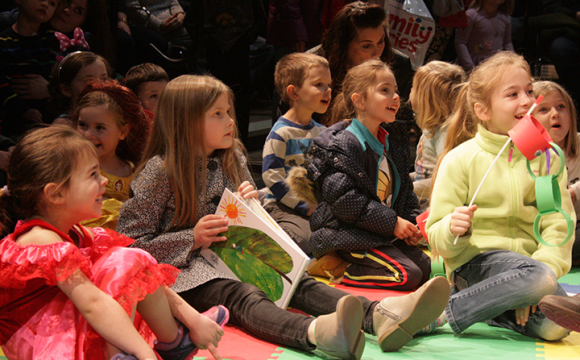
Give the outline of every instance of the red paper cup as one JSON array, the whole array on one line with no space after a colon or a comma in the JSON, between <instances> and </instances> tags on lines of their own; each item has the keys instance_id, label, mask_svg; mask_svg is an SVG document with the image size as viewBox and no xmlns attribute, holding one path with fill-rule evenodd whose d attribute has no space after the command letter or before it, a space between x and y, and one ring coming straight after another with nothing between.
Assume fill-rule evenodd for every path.
<instances>
[{"instance_id":1,"label":"red paper cup","mask_svg":"<svg viewBox=\"0 0 580 360\"><path fill-rule=\"evenodd\" d=\"M508 133L508 134L515 145L523 154L528 160L532 160L543 152L547 148L551 147L549 143L553 141L550 136L543 126L531 115L525 115Z\"/></svg>"}]
</instances>

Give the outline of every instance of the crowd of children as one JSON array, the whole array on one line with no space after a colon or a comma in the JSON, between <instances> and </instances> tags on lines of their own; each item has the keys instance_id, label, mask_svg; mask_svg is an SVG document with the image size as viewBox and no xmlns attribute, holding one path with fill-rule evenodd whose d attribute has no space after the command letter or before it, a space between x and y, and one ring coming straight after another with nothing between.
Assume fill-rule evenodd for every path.
<instances>
[{"instance_id":1,"label":"crowd of children","mask_svg":"<svg viewBox=\"0 0 580 360\"><path fill-rule=\"evenodd\" d=\"M536 177L551 176L557 203L579 230L575 212L580 209L580 145L575 102L560 84L533 80L528 63L510 46L508 17L514 1L474 1L467 13L473 22L456 41L461 66L434 60L417 69L408 100L422 133L417 147L414 172L410 172L408 123L396 117L402 105L394 70L377 57L349 66L335 92L329 62L322 56L299 52L283 56L275 66L275 88L289 109L274 122L263 147L262 178L265 184L263 207L312 260L296 287L289 305L309 316L279 308L262 290L216 269L199 252L225 239L229 219L215 214L223 190L237 191L243 199L259 198L236 123L233 91L211 75L183 75L171 80L163 68L149 63L134 66L119 83L106 59L89 51L73 51L56 63L49 55L51 31L41 28L58 6L58 0L21 0L18 19L0 42L0 94L3 110L0 165L0 221L0 346L9 359L104 359L191 359L198 349L208 349L217 360L221 358L216 348L228 320L258 337L282 345L339 358L360 360L365 346L365 333L377 336L382 351L398 351L416 335L430 333L446 323L457 335L479 321L552 342L580 329L580 298L569 298L557 281L580 261L580 239L565 241L570 225L560 212L541 213L536 196ZM552 143L563 150L565 161L550 148L530 159L514 143L504 153L514 127L530 114L546 129ZM413 292L377 301L355 297L311 277L325 277L348 286ZM427 240L432 255L444 258L446 277L432 275L431 261L420 241ZM327 128L312 118L329 110L326 117L339 120ZM417 225L417 216L428 210L423 234ZM493 40L487 37L490 25L496 29ZM180 10L171 17L184 21ZM481 38L470 30L482 30Z\"/></svg>"}]
</instances>

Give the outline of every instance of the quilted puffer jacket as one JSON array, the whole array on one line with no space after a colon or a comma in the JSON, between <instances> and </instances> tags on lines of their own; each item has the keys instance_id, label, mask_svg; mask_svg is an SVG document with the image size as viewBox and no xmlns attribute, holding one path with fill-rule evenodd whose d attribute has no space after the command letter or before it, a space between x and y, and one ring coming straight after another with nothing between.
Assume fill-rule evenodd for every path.
<instances>
[{"instance_id":1,"label":"quilted puffer jacket","mask_svg":"<svg viewBox=\"0 0 580 360\"><path fill-rule=\"evenodd\" d=\"M356 119L349 121L338 123L322 132L312 143L309 150L312 161L306 174L307 178L312 181L312 188L318 204L311 217L312 236L310 242L313 254L317 259L334 250L358 250L371 249L390 242L394 239L394 230L398 216L415 223L415 218L420 212L418 202L413 190L412 182L408 174L409 170L408 160L409 156L407 130L405 122L399 121L389 124L381 124L384 142L379 141ZM377 188L379 163L385 148L387 152L387 158L390 164L393 195L390 208L381 202L377 194Z\"/></svg>"}]
</instances>

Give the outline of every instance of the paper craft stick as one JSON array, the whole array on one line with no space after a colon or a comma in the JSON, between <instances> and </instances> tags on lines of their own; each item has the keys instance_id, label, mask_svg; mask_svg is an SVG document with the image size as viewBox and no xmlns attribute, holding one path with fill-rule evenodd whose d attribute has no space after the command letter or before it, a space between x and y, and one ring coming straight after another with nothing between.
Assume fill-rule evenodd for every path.
<instances>
[{"instance_id":1,"label":"paper craft stick","mask_svg":"<svg viewBox=\"0 0 580 360\"><path fill-rule=\"evenodd\" d=\"M472 206L477 195L482 185L489 173L491 169L494 165L505 149L511 141L511 136L506 142L497 155L490 166L482 179L471 200L468 206L468 208ZM526 115L529 116L533 111L538 104L542 101L543 97L541 94L536 100L529 110ZM459 235L457 235L454 241L454 245L456 245Z\"/></svg>"}]
</instances>

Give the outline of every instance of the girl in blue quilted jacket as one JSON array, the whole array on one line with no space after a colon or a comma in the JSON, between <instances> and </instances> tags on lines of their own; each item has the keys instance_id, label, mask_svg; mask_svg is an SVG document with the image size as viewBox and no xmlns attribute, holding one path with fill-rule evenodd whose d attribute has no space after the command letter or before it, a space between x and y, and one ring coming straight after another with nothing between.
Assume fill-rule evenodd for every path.
<instances>
[{"instance_id":1,"label":"girl in blue quilted jacket","mask_svg":"<svg viewBox=\"0 0 580 360\"><path fill-rule=\"evenodd\" d=\"M312 236L310 242L312 253L317 259L309 268L310 274L330 277L332 281L360 287L413 290L430 278L430 258L416 246L421 237L414 218L420 213L418 203L408 171L408 144L406 124L395 119L400 106L396 80L390 68L380 60L370 60L351 69L347 74L343 83L343 93L339 96L337 106L334 111L340 111L347 120L338 123L321 133L313 142L310 149L313 160L307 175L313 182L315 195L318 205L311 218Z\"/></svg>"}]
</instances>

